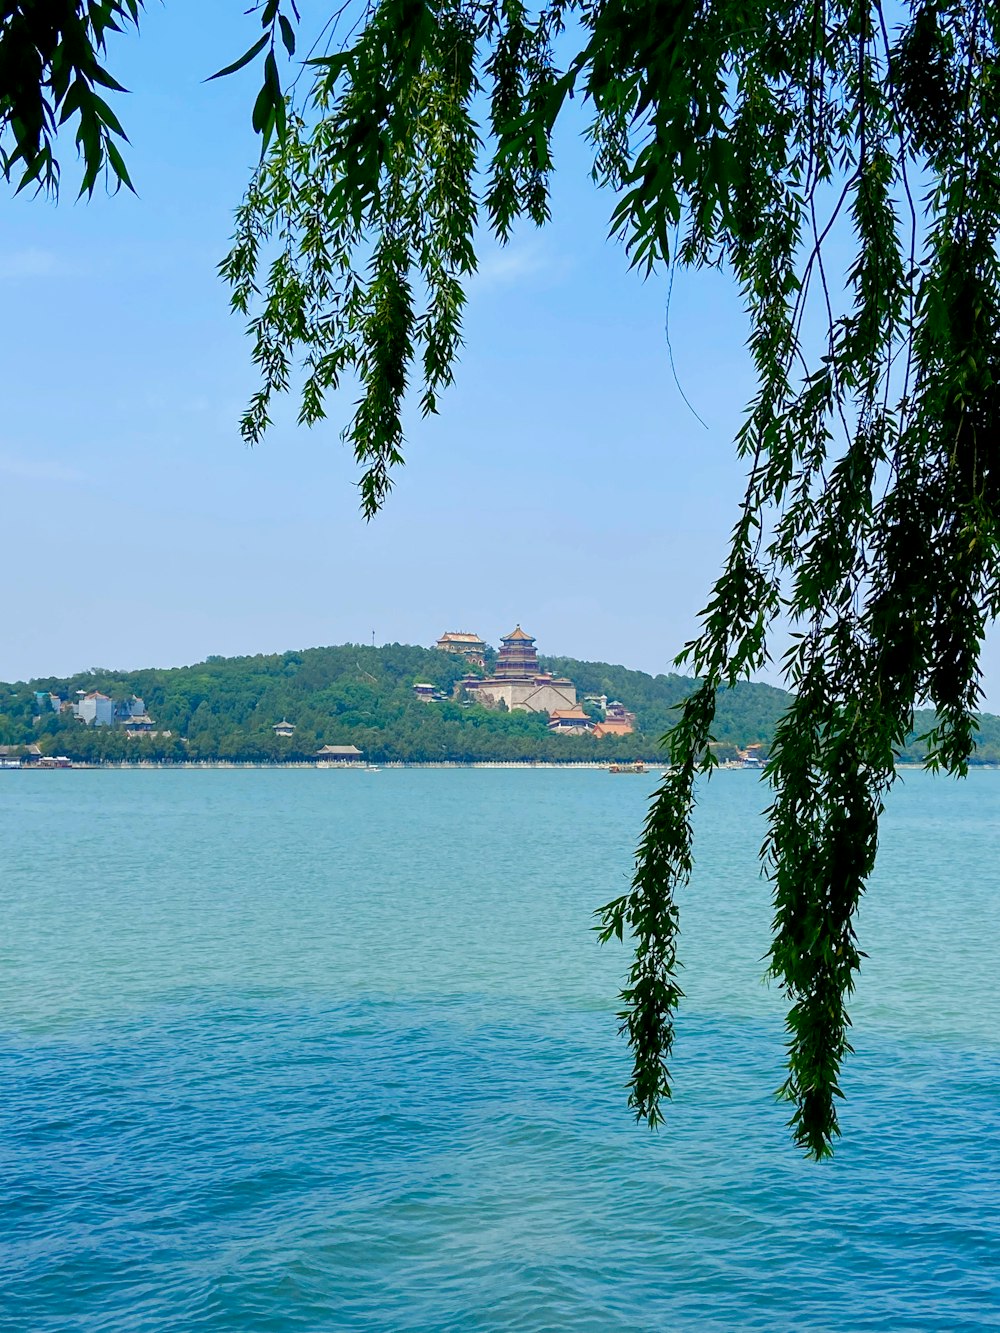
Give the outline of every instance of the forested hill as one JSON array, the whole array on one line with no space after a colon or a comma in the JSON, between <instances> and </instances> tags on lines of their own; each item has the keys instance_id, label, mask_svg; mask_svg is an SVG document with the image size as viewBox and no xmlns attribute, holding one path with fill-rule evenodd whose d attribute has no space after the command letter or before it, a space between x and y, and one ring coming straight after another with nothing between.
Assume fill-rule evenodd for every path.
<instances>
[{"instance_id":1,"label":"forested hill","mask_svg":"<svg viewBox=\"0 0 1000 1333\"><path fill-rule=\"evenodd\" d=\"M37 742L45 752L64 754L76 759L309 760L323 744L355 744L373 761L657 759L659 738L672 722L671 708L693 687L691 679L672 674L654 676L615 665L564 658L542 658L544 669L572 678L580 693L606 694L637 714L638 732L622 738L549 735L543 715L491 711L451 701L427 703L414 698L413 682L425 681L448 693L467 667L460 658L435 650L397 644L378 647L347 645L241 658L211 658L195 666L122 672L97 669L68 678L49 678L0 686L0 744L19 745ZM761 684L743 684L720 695L716 735L723 758L754 742L768 743L788 696L783 691ZM128 737L122 727L86 726L66 712L57 715L36 693L75 700L79 691L98 690L116 700L142 697L157 734ZM984 716L979 759L1000 760L1000 719ZM290 738L275 737L272 727L284 718L296 726Z\"/></svg>"}]
</instances>

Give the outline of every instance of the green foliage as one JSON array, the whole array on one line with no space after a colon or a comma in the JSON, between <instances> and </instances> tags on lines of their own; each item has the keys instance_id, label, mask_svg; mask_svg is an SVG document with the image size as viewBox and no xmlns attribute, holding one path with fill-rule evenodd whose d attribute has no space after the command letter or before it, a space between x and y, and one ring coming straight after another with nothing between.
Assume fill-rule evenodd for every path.
<instances>
[{"instance_id":1,"label":"green foliage","mask_svg":"<svg viewBox=\"0 0 1000 1333\"><path fill-rule=\"evenodd\" d=\"M116 114L98 90L125 91L103 65L109 33L118 33L128 26L138 27L143 0L0 0L0 172L8 182L16 178L18 191L31 184L54 195L59 189L59 166L54 144L60 125L75 122L75 141L84 166L80 194L91 195L103 170L116 187L133 187L118 143L127 139Z\"/></svg>"},{"instance_id":2,"label":"green foliage","mask_svg":"<svg viewBox=\"0 0 1000 1333\"><path fill-rule=\"evenodd\" d=\"M273 393L286 389L297 357L305 364L301 420L314 421L348 369L361 379L361 398L347 433L363 468L362 507L369 518L383 501L403 452L403 412L412 373L419 374L425 413L450 378L459 343L464 292L480 230L505 241L518 219L546 222L553 128L575 93L586 103L596 182L611 188L611 228L641 273L666 265L725 267L736 279L745 301L757 388L737 440L749 477L726 561L685 658L700 681L669 733L672 766L649 818L630 891L604 910L604 933L631 931L637 948L622 1019L635 1053L632 1105L653 1124L670 1089L668 1062L677 989L675 890L691 873L690 814L696 777L714 763L712 741L721 739L720 691L761 670L775 621L791 625L794 637L783 666L794 696L774 735L769 771L775 791L763 861L775 888L771 972L790 1000L787 1096L796 1141L811 1156L825 1156L837 1134L838 1071L849 1049L847 1004L861 956L854 935L855 910L875 857L881 805L922 704L935 710L924 744L927 763L962 774L973 748L982 632L1000 605L997 549L1000 478L993 438L1000 370L1000 172L997 4L918 0L896 7L897 30L879 4L661 0L554 0L530 11L518 0L376 0L340 49L318 62L316 83L252 183L224 269L238 310L251 314L262 385L243 422L247 439L260 439ZM841 271L831 267L830 238L852 250Z\"/></svg>"},{"instance_id":3,"label":"green foliage","mask_svg":"<svg viewBox=\"0 0 1000 1333\"><path fill-rule=\"evenodd\" d=\"M287 111L285 94L282 89L276 54L280 44L288 58L294 56L296 48L295 24L300 23L300 16L295 0L288 0L287 13L280 0L259 0L246 14L260 14L260 23L263 33L240 57L210 76L209 81L231 75L241 70L263 54L262 83L253 107L252 122L254 131L261 136L262 159L274 137L283 144L287 130Z\"/></svg>"},{"instance_id":4,"label":"green foliage","mask_svg":"<svg viewBox=\"0 0 1000 1333\"><path fill-rule=\"evenodd\" d=\"M619 700L638 716L639 725L646 736L660 738L676 721L676 708L698 684L689 677L673 674L649 675L643 672L605 663L585 662L559 657L539 658L542 669L573 680L580 694L605 694L611 700ZM732 758L736 748L759 742L769 742L789 702L786 691L758 683L738 682L732 689L724 689L718 696L714 737Z\"/></svg>"},{"instance_id":5,"label":"green foliage","mask_svg":"<svg viewBox=\"0 0 1000 1333\"><path fill-rule=\"evenodd\" d=\"M451 699L452 687L468 670L463 658L435 650L396 644L378 648L350 645L244 658L214 658L192 667L119 673L97 669L64 680L48 679L12 686L0 684L0 744L38 742L48 751L87 761L143 759L178 760L308 761L322 744L357 744L375 761L604 761L644 759L656 762L660 754L658 736L696 682L674 675L651 676L611 664L547 658L545 668L570 676L586 690L599 690L624 701L638 713L639 732L623 737L551 735L544 715L488 709ZM34 691L52 692L67 700L96 688L116 699L141 695L161 734L128 739L121 728L86 727L69 714L37 709ZM787 697L768 686L741 684L719 703L727 734L740 744L770 739ZM413 682L426 680L450 697L444 702L427 703L414 698ZM275 737L272 726L284 717L296 724L292 738Z\"/></svg>"},{"instance_id":6,"label":"green foliage","mask_svg":"<svg viewBox=\"0 0 1000 1333\"><path fill-rule=\"evenodd\" d=\"M592 736L552 736L542 715L486 709L452 700L428 704L413 697L413 682L426 680L448 695L466 667L458 656L396 643L379 648L351 645L230 659L215 657L195 666L120 673L97 669L68 678L0 686L0 744L38 743L49 753L63 753L82 761L182 761L309 762L322 744L357 744L376 762L577 761L662 760L659 736L700 683L677 675L652 676L620 666L561 658L544 659L544 668L572 677L582 689L622 699L638 716L639 730L633 735L596 741ZM717 730L730 738L712 747L717 760L735 759L737 748L758 742L771 745L790 696L769 686L744 682L719 694L716 707ZM158 734L128 738L122 728L86 727L69 714L37 709L34 691L52 692L66 699L95 688L119 700L140 694L156 722ZM1000 763L1000 718L978 715L979 743L974 762ZM927 745L915 733L902 757L918 761ZM275 737L272 725L284 717L296 724L292 738ZM934 715L921 714L917 721L923 733L933 729Z\"/></svg>"},{"instance_id":7,"label":"green foliage","mask_svg":"<svg viewBox=\"0 0 1000 1333\"><path fill-rule=\"evenodd\" d=\"M391 469L402 463L402 414L413 358L421 360L423 413L435 412L438 392L450 382L460 339L463 293L460 279L471 275L475 262L471 236L476 216L472 182L479 142L469 106L475 91L475 26L466 11L456 5L437 15L420 0L405 0L375 10L362 40L349 54L319 58L311 102L320 120L310 133L300 115L292 115L270 156L263 163L237 216L237 241L220 270L233 289L233 306L246 316L254 303L260 266L268 264L266 300L250 322L262 382L241 421L244 439L257 444L267 427L272 396L288 389L293 358L301 352L304 374L299 421L310 426L325 416L325 398L349 370L361 380L362 394L346 435L364 469L361 485L363 513L372 518L389 491ZM386 210L393 222L372 234L372 217Z\"/></svg>"}]
</instances>

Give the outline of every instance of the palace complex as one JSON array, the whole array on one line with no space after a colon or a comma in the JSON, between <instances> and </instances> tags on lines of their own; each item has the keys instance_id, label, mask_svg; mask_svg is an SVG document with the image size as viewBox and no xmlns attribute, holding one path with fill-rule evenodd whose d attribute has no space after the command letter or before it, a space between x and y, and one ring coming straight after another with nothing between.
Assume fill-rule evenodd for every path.
<instances>
[{"instance_id":1,"label":"palace complex","mask_svg":"<svg viewBox=\"0 0 1000 1333\"><path fill-rule=\"evenodd\" d=\"M439 650L453 653L462 656L471 663L485 668L485 654L488 646L478 635L467 632L445 632L435 645Z\"/></svg>"},{"instance_id":2,"label":"palace complex","mask_svg":"<svg viewBox=\"0 0 1000 1333\"><path fill-rule=\"evenodd\" d=\"M626 711L621 703L596 695L588 696L586 702L594 704L605 716L597 722L580 707L573 681L540 670L534 638L517 625L511 633L503 637L492 675L485 677L470 673L456 683L455 696L477 702L486 707L547 714L551 731L565 734L624 735L635 729L635 715ZM477 635L464 632L446 632L436 643L439 650L460 654L475 665L484 666L486 645ZM422 682L414 685L415 695L428 701L435 697L433 686Z\"/></svg>"},{"instance_id":3,"label":"palace complex","mask_svg":"<svg viewBox=\"0 0 1000 1333\"><path fill-rule=\"evenodd\" d=\"M505 706L509 711L519 710L551 714L556 710L573 709L576 705L576 690L571 680L539 671L535 639L518 626L501 640L501 646L492 677L467 676L459 684L458 689L487 707Z\"/></svg>"}]
</instances>

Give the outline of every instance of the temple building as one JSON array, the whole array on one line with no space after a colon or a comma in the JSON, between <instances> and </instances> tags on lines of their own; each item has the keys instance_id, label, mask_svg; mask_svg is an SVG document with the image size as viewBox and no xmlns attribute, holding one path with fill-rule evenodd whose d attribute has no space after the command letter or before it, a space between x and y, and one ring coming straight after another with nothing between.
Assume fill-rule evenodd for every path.
<instances>
[{"instance_id":1,"label":"temple building","mask_svg":"<svg viewBox=\"0 0 1000 1333\"><path fill-rule=\"evenodd\" d=\"M328 766L332 764L351 763L360 763L364 757L364 752L354 745L334 745L326 744L314 756L319 766Z\"/></svg>"},{"instance_id":2,"label":"temple building","mask_svg":"<svg viewBox=\"0 0 1000 1333\"><path fill-rule=\"evenodd\" d=\"M599 722L593 727L593 734L598 739L608 736L619 736L631 734L635 729L631 723L611 720Z\"/></svg>"},{"instance_id":3,"label":"temple building","mask_svg":"<svg viewBox=\"0 0 1000 1333\"><path fill-rule=\"evenodd\" d=\"M594 728L594 735L598 738L609 735L625 735L630 734L635 730L636 722L636 715L626 709L620 701L615 700L610 702L605 701L603 709L604 719Z\"/></svg>"},{"instance_id":4,"label":"temple building","mask_svg":"<svg viewBox=\"0 0 1000 1333\"><path fill-rule=\"evenodd\" d=\"M511 633L501 638L501 645L494 671L494 680L522 680L535 678L539 672L535 639L522 630L519 623Z\"/></svg>"},{"instance_id":5,"label":"temple building","mask_svg":"<svg viewBox=\"0 0 1000 1333\"><path fill-rule=\"evenodd\" d=\"M485 664L486 643L477 635L467 632L445 632L439 639L435 646L438 650L445 651L463 656L471 663L482 668Z\"/></svg>"},{"instance_id":6,"label":"temple building","mask_svg":"<svg viewBox=\"0 0 1000 1333\"><path fill-rule=\"evenodd\" d=\"M128 737L132 737L155 733L156 723L148 714L143 713L132 716L122 724Z\"/></svg>"},{"instance_id":7,"label":"temple building","mask_svg":"<svg viewBox=\"0 0 1000 1333\"><path fill-rule=\"evenodd\" d=\"M87 693L78 690L79 702L73 706L73 711L76 717L87 725L104 726L112 726L115 720L114 703L110 697L98 691Z\"/></svg>"},{"instance_id":8,"label":"temple building","mask_svg":"<svg viewBox=\"0 0 1000 1333\"><path fill-rule=\"evenodd\" d=\"M505 706L509 711L518 710L551 714L559 711L576 709L577 703L576 689L571 680L539 671L535 639L518 626L501 640L501 646L493 675L485 679L473 676L466 676L456 687L487 707Z\"/></svg>"},{"instance_id":9,"label":"temple building","mask_svg":"<svg viewBox=\"0 0 1000 1333\"><path fill-rule=\"evenodd\" d=\"M587 734L597 730L594 721L578 705L570 709L557 709L551 713L548 727L550 732L562 734Z\"/></svg>"}]
</instances>

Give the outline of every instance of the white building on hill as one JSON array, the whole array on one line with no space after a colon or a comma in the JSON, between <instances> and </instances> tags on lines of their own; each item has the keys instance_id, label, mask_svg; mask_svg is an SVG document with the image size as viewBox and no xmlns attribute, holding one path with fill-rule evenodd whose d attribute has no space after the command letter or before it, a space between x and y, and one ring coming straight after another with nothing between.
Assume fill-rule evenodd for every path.
<instances>
[{"instance_id":1,"label":"white building on hill","mask_svg":"<svg viewBox=\"0 0 1000 1333\"><path fill-rule=\"evenodd\" d=\"M113 700L99 691L93 691L86 694L72 707L76 716L87 725L110 726L115 722L115 712Z\"/></svg>"}]
</instances>

